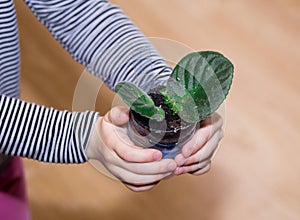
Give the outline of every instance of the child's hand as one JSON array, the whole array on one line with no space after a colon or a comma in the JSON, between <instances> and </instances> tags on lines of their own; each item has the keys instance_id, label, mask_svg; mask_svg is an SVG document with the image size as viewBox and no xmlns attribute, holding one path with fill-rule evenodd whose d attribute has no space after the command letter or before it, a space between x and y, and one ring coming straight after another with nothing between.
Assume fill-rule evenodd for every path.
<instances>
[{"instance_id":1,"label":"child's hand","mask_svg":"<svg viewBox=\"0 0 300 220\"><path fill-rule=\"evenodd\" d=\"M200 175L205 173L209 171L211 164L211 160L214 154L218 147L219 143L223 136L223 131L222 127L223 125L223 121L221 117L218 113L215 113L200 123L200 127L192 138L182 149L182 153L176 156L175 160L178 166L174 173L178 175L186 173L190 173L196 175Z\"/></svg>"},{"instance_id":2,"label":"child's hand","mask_svg":"<svg viewBox=\"0 0 300 220\"><path fill-rule=\"evenodd\" d=\"M144 149L133 144L127 135L127 132L125 124L128 122L129 118L127 109L123 107L114 107L103 117L99 117L96 123L87 151L87 157L90 159L95 159L101 162L110 173L121 181L130 189L134 191L142 191L151 189L154 186L161 180L168 176L172 175L177 165L174 160L168 159L161 160L162 156L160 151L152 149Z\"/></svg>"}]
</instances>

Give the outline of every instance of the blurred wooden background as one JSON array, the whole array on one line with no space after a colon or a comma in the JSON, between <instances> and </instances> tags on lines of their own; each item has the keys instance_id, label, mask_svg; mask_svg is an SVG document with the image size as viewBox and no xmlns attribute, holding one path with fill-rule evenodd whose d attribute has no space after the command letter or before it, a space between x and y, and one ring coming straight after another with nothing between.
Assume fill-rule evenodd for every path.
<instances>
[{"instance_id":1,"label":"blurred wooden background","mask_svg":"<svg viewBox=\"0 0 300 220\"><path fill-rule=\"evenodd\" d=\"M162 37L183 43L196 50L210 49L220 51L230 58L235 65L235 75L233 87L226 103L226 135L209 173L199 177L185 175L162 182L153 190L143 193L134 193L128 190L119 183L100 174L88 164L78 165L55 165L40 163L24 159L30 205L33 219L38 220L66 219L145 220L185 219L190 220L253 220L293 220L300 219L300 167L299 162L300 146L298 142L300 130L299 102L300 94L299 57L300 45L300 2L296 0L214 0L210 1L198 0L183 1L179 0L132 0L128 1L114 0L123 9L148 37ZM61 109L72 109L72 101L76 84L84 68L75 62L71 58L36 20L21 0L16 0L18 14L22 52L22 99ZM97 110L103 113L110 108L113 93L102 87L97 100Z\"/></svg>"}]
</instances>

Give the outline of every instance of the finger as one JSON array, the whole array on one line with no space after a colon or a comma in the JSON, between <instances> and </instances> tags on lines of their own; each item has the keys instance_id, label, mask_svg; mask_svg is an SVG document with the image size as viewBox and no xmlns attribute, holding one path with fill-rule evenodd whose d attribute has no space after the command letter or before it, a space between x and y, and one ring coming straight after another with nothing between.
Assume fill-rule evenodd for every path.
<instances>
[{"instance_id":1,"label":"finger","mask_svg":"<svg viewBox=\"0 0 300 220\"><path fill-rule=\"evenodd\" d=\"M222 129L223 121L221 117L216 113L214 113L214 114L206 119L202 122L201 123L201 127L196 132L190 141L183 147L182 151L182 155L186 158L190 156L201 149L207 142L217 131Z\"/></svg>"},{"instance_id":2,"label":"finger","mask_svg":"<svg viewBox=\"0 0 300 220\"><path fill-rule=\"evenodd\" d=\"M175 175L182 175L180 174L195 172L202 169L208 165L209 163L210 165L210 161L206 161L198 163L197 163L187 166L179 167L174 171Z\"/></svg>"},{"instance_id":3,"label":"finger","mask_svg":"<svg viewBox=\"0 0 300 220\"><path fill-rule=\"evenodd\" d=\"M223 123L223 118L219 115L221 114L219 114L215 112L216 113L214 113L205 119L201 122L201 127L204 127L209 126L215 123L216 122L222 123L221 124L222 127ZM219 126L218 124L217 126Z\"/></svg>"},{"instance_id":4,"label":"finger","mask_svg":"<svg viewBox=\"0 0 300 220\"><path fill-rule=\"evenodd\" d=\"M104 116L104 120L115 125L122 125L128 122L129 118L129 109L124 106L118 106L113 108Z\"/></svg>"},{"instance_id":5,"label":"finger","mask_svg":"<svg viewBox=\"0 0 300 220\"><path fill-rule=\"evenodd\" d=\"M202 175L208 172L211 168L211 163L208 164L204 167L198 170L191 172L189 172L190 174L198 176L198 175Z\"/></svg>"},{"instance_id":6,"label":"finger","mask_svg":"<svg viewBox=\"0 0 300 220\"><path fill-rule=\"evenodd\" d=\"M216 150L218 149L219 143L223 136L223 131L221 130L217 132L216 132L212 138L206 143L204 147L203 147L197 152L185 160L184 165L185 166L186 166L197 163L211 160Z\"/></svg>"},{"instance_id":7,"label":"finger","mask_svg":"<svg viewBox=\"0 0 300 220\"><path fill-rule=\"evenodd\" d=\"M173 172L176 169L177 165L175 161L171 159L164 159L156 162L142 163L130 163L123 161L121 162L121 166L128 171L137 174L144 175L148 175L161 174Z\"/></svg>"},{"instance_id":8,"label":"finger","mask_svg":"<svg viewBox=\"0 0 300 220\"><path fill-rule=\"evenodd\" d=\"M107 120L103 120L100 125L100 130L103 130L100 134L105 145L106 146L114 151L119 157L128 162L142 162L146 163L147 162L151 162L161 160L163 154L158 150L147 148L147 149L133 145L132 141L130 141L126 132L126 129L122 127L114 126L111 122L107 121L109 118L108 114L105 116Z\"/></svg>"},{"instance_id":9,"label":"finger","mask_svg":"<svg viewBox=\"0 0 300 220\"><path fill-rule=\"evenodd\" d=\"M223 121L220 115L216 113L213 114L201 122L201 126L193 137L190 142L186 144L187 145L183 147L182 155L186 158L193 154L194 153L200 150L204 145L218 130L222 129Z\"/></svg>"},{"instance_id":10,"label":"finger","mask_svg":"<svg viewBox=\"0 0 300 220\"><path fill-rule=\"evenodd\" d=\"M173 172L166 173L162 174L146 175L142 175L133 173L127 170L122 168L122 167L113 166L109 168L110 172L112 172L114 176L115 176L121 181L129 184L138 186L141 185L145 185L159 181L171 175L172 175Z\"/></svg>"},{"instance_id":11,"label":"finger","mask_svg":"<svg viewBox=\"0 0 300 220\"><path fill-rule=\"evenodd\" d=\"M149 162L158 161L162 159L162 154L159 150L148 148L144 148L132 145L132 146L124 144L124 143L119 143L120 145L114 149L117 155L124 160L128 162L135 163L145 163Z\"/></svg>"},{"instance_id":12,"label":"finger","mask_svg":"<svg viewBox=\"0 0 300 220\"><path fill-rule=\"evenodd\" d=\"M174 159L177 164L178 167L183 166L187 159L188 158L186 158L181 154L177 154L179 155L176 155L175 159Z\"/></svg>"}]
</instances>

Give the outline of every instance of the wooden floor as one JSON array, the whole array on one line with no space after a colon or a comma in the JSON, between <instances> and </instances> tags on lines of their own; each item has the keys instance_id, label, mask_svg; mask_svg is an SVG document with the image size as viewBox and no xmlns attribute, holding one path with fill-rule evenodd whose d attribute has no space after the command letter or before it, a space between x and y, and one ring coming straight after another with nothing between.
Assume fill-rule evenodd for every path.
<instances>
[{"instance_id":1,"label":"wooden floor","mask_svg":"<svg viewBox=\"0 0 300 220\"><path fill-rule=\"evenodd\" d=\"M154 0L114 0L135 22L148 37L157 37L169 39L177 45L186 45L194 50L216 50L223 53L232 60L235 66L235 74L233 87L226 103L226 134L221 147L213 163L211 172L200 177L185 175L162 182L153 190L143 193L134 193L128 190L119 183L100 174L88 164L78 165L53 165L24 160L31 211L34 220L65 220L94 219L117 220L163 220L167 219L178 220L267 220L300 220L300 147L298 140L300 133L300 67L300 2L296 0L215 0L211 1L197 0L182 1ZM22 48L22 99L61 109L72 109L72 100L77 82L84 68L73 61L70 57L35 19L21 0L17 0ZM110 108L113 93L102 87L97 100L97 110L103 113Z\"/></svg>"}]
</instances>

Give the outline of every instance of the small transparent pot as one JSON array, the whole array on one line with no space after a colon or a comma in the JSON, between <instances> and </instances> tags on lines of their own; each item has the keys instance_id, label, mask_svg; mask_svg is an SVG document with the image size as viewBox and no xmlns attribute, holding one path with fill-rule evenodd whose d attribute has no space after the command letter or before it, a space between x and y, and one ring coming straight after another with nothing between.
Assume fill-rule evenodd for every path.
<instances>
[{"instance_id":1,"label":"small transparent pot","mask_svg":"<svg viewBox=\"0 0 300 220\"><path fill-rule=\"evenodd\" d=\"M146 148L151 148L160 150L162 152L163 158L174 158L181 152L182 148L191 138L197 129L200 123L181 123L180 127L176 129L166 129L166 121L158 122L160 121L150 120L149 118L145 117L134 111L130 109L130 119L128 125L128 135L133 142L137 145Z\"/></svg>"}]
</instances>

